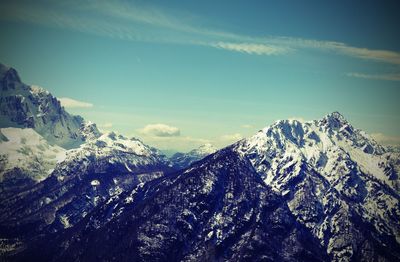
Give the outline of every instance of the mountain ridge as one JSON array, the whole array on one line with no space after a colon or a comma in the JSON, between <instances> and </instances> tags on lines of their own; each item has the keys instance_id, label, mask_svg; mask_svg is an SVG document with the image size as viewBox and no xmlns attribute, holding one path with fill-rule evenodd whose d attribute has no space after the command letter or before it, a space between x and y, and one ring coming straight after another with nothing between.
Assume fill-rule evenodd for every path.
<instances>
[{"instance_id":1,"label":"mountain ridge","mask_svg":"<svg viewBox=\"0 0 400 262\"><path fill-rule=\"evenodd\" d=\"M85 124L83 117L70 115L61 105L60 101L43 88L36 86L24 84L15 69L0 64L0 88L1 92L0 99L0 127L32 128L43 137L51 144L56 144L67 149L76 148L85 141L80 130Z\"/></svg>"},{"instance_id":2,"label":"mountain ridge","mask_svg":"<svg viewBox=\"0 0 400 262\"><path fill-rule=\"evenodd\" d=\"M44 89L23 84L16 70L0 65L1 84L0 115L1 173L16 180L0 186L11 190L0 192L0 254L11 260L21 261L36 258L44 261L99 260L171 260L188 261L209 260L349 261L360 260L393 261L400 260L400 154L396 149L382 146L363 131L356 128L339 112L333 112L319 119L310 121L280 120L254 134L218 151L209 144L184 154L176 154L170 159L138 139L125 137L114 132L100 132L95 124L68 114L56 98ZM38 172L28 173L39 162L31 156L42 157ZM18 180L20 176L31 179L26 185ZM56 145L72 146L68 151Z\"/></svg>"}]
</instances>

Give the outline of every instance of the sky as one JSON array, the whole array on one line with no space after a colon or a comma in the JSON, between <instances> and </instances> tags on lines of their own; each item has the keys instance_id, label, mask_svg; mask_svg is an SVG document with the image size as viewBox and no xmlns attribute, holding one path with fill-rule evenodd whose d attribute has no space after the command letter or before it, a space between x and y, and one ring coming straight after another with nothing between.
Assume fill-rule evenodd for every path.
<instances>
[{"instance_id":1,"label":"sky","mask_svg":"<svg viewBox=\"0 0 400 262\"><path fill-rule=\"evenodd\" d=\"M398 27L400 23L400 5L393 1L161 1L14 1L0 1L0 62L16 68L25 83L41 86L60 99L67 110L96 123L103 131L112 130L128 136L134 136L157 148L186 151L209 142L220 148L248 136L280 119L318 119L333 111L339 111L356 127L364 130L383 143L400 144L400 33Z\"/></svg>"}]
</instances>

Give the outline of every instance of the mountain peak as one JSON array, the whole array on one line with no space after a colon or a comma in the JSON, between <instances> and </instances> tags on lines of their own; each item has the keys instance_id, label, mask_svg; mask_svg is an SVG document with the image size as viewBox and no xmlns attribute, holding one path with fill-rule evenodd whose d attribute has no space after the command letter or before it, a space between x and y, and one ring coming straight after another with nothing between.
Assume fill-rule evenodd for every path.
<instances>
[{"instance_id":1,"label":"mountain peak","mask_svg":"<svg viewBox=\"0 0 400 262\"><path fill-rule=\"evenodd\" d=\"M333 112L328 114L324 117L327 118L336 119L345 120L345 118L340 112L336 111Z\"/></svg>"},{"instance_id":2,"label":"mountain peak","mask_svg":"<svg viewBox=\"0 0 400 262\"><path fill-rule=\"evenodd\" d=\"M90 121L88 121L81 124L80 131L85 140L89 140L99 138L101 135L101 133L98 129L96 124Z\"/></svg>"},{"instance_id":3,"label":"mountain peak","mask_svg":"<svg viewBox=\"0 0 400 262\"><path fill-rule=\"evenodd\" d=\"M18 73L14 68L6 66L7 65L1 64L0 65L0 79L3 83L2 90L15 89L15 83L21 83L21 80Z\"/></svg>"},{"instance_id":4,"label":"mountain peak","mask_svg":"<svg viewBox=\"0 0 400 262\"><path fill-rule=\"evenodd\" d=\"M50 95L50 92L47 90L39 86L33 85L31 85L30 88L30 92L35 95Z\"/></svg>"},{"instance_id":5,"label":"mountain peak","mask_svg":"<svg viewBox=\"0 0 400 262\"><path fill-rule=\"evenodd\" d=\"M342 114L336 111L329 114L322 118L319 122L323 125L329 127L333 129L337 129L349 124L349 123Z\"/></svg>"},{"instance_id":6,"label":"mountain peak","mask_svg":"<svg viewBox=\"0 0 400 262\"><path fill-rule=\"evenodd\" d=\"M80 129L83 122L83 118L71 115L61 106L59 101L48 91L40 87L32 85L27 85L22 82L16 70L3 64L0 64L0 98L2 102L0 104L0 116L2 120L0 123L0 127L19 127L32 128L47 140L51 145L56 144L67 149L79 147L78 146L84 142L84 138L80 132Z\"/></svg>"}]
</instances>

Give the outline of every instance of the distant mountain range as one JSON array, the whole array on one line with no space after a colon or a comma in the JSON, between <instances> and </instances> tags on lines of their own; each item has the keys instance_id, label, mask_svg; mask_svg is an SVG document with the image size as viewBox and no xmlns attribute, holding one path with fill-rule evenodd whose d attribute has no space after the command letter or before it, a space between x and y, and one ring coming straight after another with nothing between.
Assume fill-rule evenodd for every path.
<instances>
[{"instance_id":1,"label":"distant mountain range","mask_svg":"<svg viewBox=\"0 0 400 262\"><path fill-rule=\"evenodd\" d=\"M23 84L15 70L1 65L0 128L0 258L12 261L351 261L400 261L400 153L395 147L383 147L364 132L354 127L338 112L331 113L321 119L307 122L292 120L280 120L253 135L219 151L208 144L187 153L177 153L168 158L155 149L134 138L130 139L112 132L102 134L93 123L85 122L82 118L68 114L55 97L45 90Z\"/></svg>"}]
</instances>

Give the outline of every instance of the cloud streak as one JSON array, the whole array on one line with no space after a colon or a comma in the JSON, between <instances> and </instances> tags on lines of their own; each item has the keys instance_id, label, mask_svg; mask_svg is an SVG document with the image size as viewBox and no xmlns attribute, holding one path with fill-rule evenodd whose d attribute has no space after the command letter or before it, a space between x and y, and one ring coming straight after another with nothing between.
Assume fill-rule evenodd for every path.
<instances>
[{"instance_id":1,"label":"cloud streak","mask_svg":"<svg viewBox=\"0 0 400 262\"><path fill-rule=\"evenodd\" d=\"M318 40L297 38L287 37L271 37L263 39L267 43L274 44L280 46L285 46L290 47L294 49L311 49L323 51L328 52L333 52L338 54L362 59L367 60L372 60L378 62L382 62L391 64L400 65L400 53L398 52L386 50L368 49L369 48L357 47L351 46L341 42L329 41L324 41Z\"/></svg>"},{"instance_id":2,"label":"cloud streak","mask_svg":"<svg viewBox=\"0 0 400 262\"><path fill-rule=\"evenodd\" d=\"M351 73L347 73L346 75L350 77L360 78L367 79L379 80L396 81L400 81L400 73L396 74L369 74L357 73L353 72Z\"/></svg>"},{"instance_id":3,"label":"cloud streak","mask_svg":"<svg viewBox=\"0 0 400 262\"><path fill-rule=\"evenodd\" d=\"M382 133L374 133L370 136L378 142L384 145L400 145L400 136L388 136Z\"/></svg>"},{"instance_id":4,"label":"cloud streak","mask_svg":"<svg viewBox=\"0 0 400 262\"><path fill-rule=\"evenodd\" d=\"M72 1L47 4L34 4L38 2L27 2L3 1L0 5L0 20L19 21L38 24L47 26L64 28L81 32L132 41L138 41L159 42L207 46L214 48L253 55L282 55L303 49L310 49L324 51L361 59L392 64L400 66L400 52L385 50L378 50L352 46L339 42L276 36L264 37L254 37L197 26L192 15L179 13L172 14L153 7L120 1L82 1L78 5Z\"/></svg>"},{"instance_id":5,"label":"cloud streak","mask_svg":"<svg viewBox=\"0 0 400 262\"><path fill-rule=\"evenodd\" d=\"M287 48L284 48L276 46L263 44L249 43L238 43L222 42L218 42L210 45L212 46L221 49L230 50L228 51L233 51L250 54L263 55L275 55L286 54L291 49Z\"/></svg>"},{"instance_id":6,"label":"cloud streak","mask_svg":"<svg viewBox=\"0 0 400 262\"><path fill-rule=\"evenodd\" d=\"M60 100L61 105L65 107L66 108L89 108L93 107L93 104L91 103L80 101L71 98L63 97L62 98L58 98L59 102Z\"/></svg>"}]
</instances>

